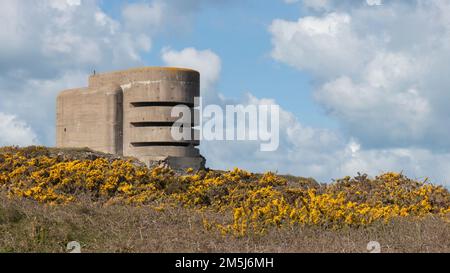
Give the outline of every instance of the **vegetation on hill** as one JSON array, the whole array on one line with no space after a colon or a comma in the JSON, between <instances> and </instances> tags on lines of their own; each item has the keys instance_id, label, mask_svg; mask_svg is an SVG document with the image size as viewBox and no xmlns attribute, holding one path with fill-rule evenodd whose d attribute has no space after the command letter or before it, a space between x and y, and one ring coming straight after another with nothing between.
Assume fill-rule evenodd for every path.
<instances>
[{"instance_id":1,"label":"vegetation on hill","mask_svg":"<svg viewBox=\"0 0 450 273\"><path fill-rule=\"evenodd\" d=\"M237 238L263 237L277 230L299 230L307 228L319 229L325 232L366 228L391 224L400 221L420 222L431 217L448 228L450 209L450 193L444 187L432 185L424 181L416 181L398 173L384 173L372 179L363 174L353 178L347 177L325 184L321 184L312 179L278 175L273 173L255 174L239 169L226 172L207 170L196 172L188 170L183 175L161 166L149 169L136 160L98 153L86 149L76 150L65 150L40 147L6 147L0 149L0 194L11 200L26 200L51 208L77 206L93 206L107 210L112 207L124 207L142 209L162 214L175 210L190 214L195 214L205 232ZM10 216L0 216L6 219Z\"/></svg>"}]
</instances>

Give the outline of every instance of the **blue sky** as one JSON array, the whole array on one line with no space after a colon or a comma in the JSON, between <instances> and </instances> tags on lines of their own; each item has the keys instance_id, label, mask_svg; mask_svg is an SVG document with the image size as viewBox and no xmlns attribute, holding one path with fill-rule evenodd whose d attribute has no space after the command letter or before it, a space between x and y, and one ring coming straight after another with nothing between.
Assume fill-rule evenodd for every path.
<instances>
[{"instance_id":1,"label":"blue sky","mask_svg":"<svg viewBox=\"0 0 450 273\"><path fill-rule=\"evenodd\" d=\"M279 0L267 0L262 5L260 1L252 0L239 3L215 5L206 5L192 18L192 25L183 30L174 32L160 33L153 46L154 50L143 56L146 65L165 65L160 57L160 51L165 47L169 46L175 49L181 49L187 47L193 47L201 49L211 49L222 58L222 71L221 78L217 85L217 89L228 97L240 97L247 92L251 92L259 96L272 98L276 94L277 102L300 117L305 124L317 124L325 126L331 126L335 125L333 121L325 115L323 109L313 102L308 75L297 71L291 67L278 63L271 58L271 36L268 29L273 19L278 17L296 19L301 11L301 7L288 5ZM102 1L102 8L115 18L120 19L120 12L124 5L124 1Z\"/></svg>"},{"instance_id":2,"label":"blue sky","mask_svg":"<svg viewBox=\"0 0 450 273\"><path fill-rule=\"evenodd\" d=\"M224 169L238 166L253 171L274 171L312 177L325 181L363 171L373 176L386 171L403 172L414 178L423 179L428 176L436 183L446 184L450 175L450 130L447 125L450 113L447 103L450 99L448 72L450 67L450 3L445 0L229 0L112 0L3 0L0 15L0 145L55 145L55 98L60 90L86 85L91 70L105 71L137 66L184 66L199 70L202 75L202 94L211 102L222 104L228 101L245 104L275 102L281 106L280 150L270 153L259 152L257 143L205 142L200 147L210 167Z\"/></svg>"}]
</instances>

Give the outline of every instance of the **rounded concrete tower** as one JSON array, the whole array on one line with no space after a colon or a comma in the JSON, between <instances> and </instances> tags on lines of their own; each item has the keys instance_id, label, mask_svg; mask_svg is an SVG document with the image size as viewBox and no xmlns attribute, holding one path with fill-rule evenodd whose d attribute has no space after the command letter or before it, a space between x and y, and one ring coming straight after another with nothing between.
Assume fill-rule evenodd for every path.
<instances>
[{"instance_id":1,"label":"rounded concrete tower","mask_svg":"<svg viewBox=\"0 0 450 273\"><path fill-rule=\"evenodd\" d=\"M80 90L77 94L73 95L73 99L77 100L81 93L88 94L111 93L108 91L121 90L120 94L114 102L98 104L99 100L93 101L86 100L85 103L89 103L89 109L94 109L96 105L100 105L104 108L112 108L117 109L117 115L110 120L121 120L117 122L107 122L115 126L119 125L120 129L113 129L119 138L110 145L120 146L116 151L126 156L133 156L150 165L153 161L166 160L171 167L178 168L192 167L197 169L204 167L204 159L197 148L199 141L194 139L194 120L189 124L183 124L183 128L190 131L191 139L178 141L173 138L171 133L172 127L179 117L172 117L171 113L174 106L182 105L190 108L192 115L194 111L194 104L195 98L200 96L200 73L191 69L156 67L146 67L134 69L92 75L89 79L89 88ZM97 114L102 112L90 110L83 115L89 115L92 120L105 120ZM66 137L66 128L61 124L61 136L70 139L70 135ZM81 131L92 131L96 128L84 128L78 127ZM65 118L74 123L71 119L72 113L68 112ZM103 138L94 134L90 140ZM87 123L75 121L76 124L85 124Z\"/></svg>"}]
</instances>

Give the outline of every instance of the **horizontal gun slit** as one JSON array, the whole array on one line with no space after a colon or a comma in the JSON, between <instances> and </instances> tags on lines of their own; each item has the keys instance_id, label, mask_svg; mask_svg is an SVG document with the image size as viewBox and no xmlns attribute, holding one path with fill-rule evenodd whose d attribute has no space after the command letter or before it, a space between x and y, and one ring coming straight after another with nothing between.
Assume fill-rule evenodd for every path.
<instances>
[{"instance_id":1,"label":"horizontal gun slit","mask_svg":"<svg viewBox=\"0 0 450 273\"><path fill-rule=\"evenodd\" d=\"M188 147L194 144L190 143L172 142L136 142L130 144L134 147Z\"/></svg>"},{"instance_id":2,"label":"horizontal gun slit","mask_svg":"<svg viewBox=\"0 0 450 273\"><path fill-rule=\"evenodd\" d=\"M195 106L194 105L193 103L179 102L133 102L130 104L134 107L154 107L161 106L174 107L180 105L182 105L187 106L191 108Z\"/></svg>"},{"instance_id":3,"label":"horizontal gun slit","mask_svg":"<svg viewBox=\"0 0 450 273\"><path fill-rule=\"evenodd\" d=\"M195 125L194 124L175 122L131 122L131 125L134 127L166 127L179 126L183 125L183 127L195 127Z\"/></svg>"}]
</instances>

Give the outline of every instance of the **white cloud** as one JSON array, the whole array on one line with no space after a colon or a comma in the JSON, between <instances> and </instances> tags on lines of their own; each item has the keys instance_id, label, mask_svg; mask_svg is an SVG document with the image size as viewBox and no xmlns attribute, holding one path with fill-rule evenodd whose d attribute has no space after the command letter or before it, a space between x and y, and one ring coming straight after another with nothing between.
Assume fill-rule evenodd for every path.
<instances>
[{"instance_id":1,"label":"white cloud","mask_svg":"<svg viewBox=\"0 0 450 273\"><path fill-rule=\"evenodd\" d=\"M450 114L449 108L442 105L442 100L450 98L448 91L449 81L447 77L436 76L450 69L450 63L441 61L449 57L450 39L447 38L450 33L449 21L450 15L450 5L444 1L423 2L409 1L370 1L371 5L384 4L378 8L374 9L368 5L342 9L338 13L325 11L319 15L302 17L298 21L274 20L270 28L273 45L272 56L277 60L292 66L311 75L317 85L315 96L328 112L342 124L348 134L355 136L366 147L384 147L388 148L403 147L410 145L439 150L450 150L450 128L443 129L440 124L444 124Z\"/></svg>"},{"instance_id":2,"label":"white cloud","mask_svg":"<svg viewBox=\"0 0 450 273\"><path fill-rule=\"evenodd\" d=\"M295 22L287 21L279 19L273 21L270 30L274 47L272 53L273 58L279 61L284 62L301 70L313 73L319 77L327 77L341 74L343 71L353 73L357 73L365 60L366 52L370 45L364 43L356 38L351 27L352 23L352 19L348 14L340 13L331 13L321 17L317 17L309 16L301 18Z\"/></svg>"},{"instance_id":3,"label":"white cloud","mask_svg":"<svg viewBox=\"0 0 450 273\"><path fill-rule=\"evenodd\" d=\"M142 0L135 2L131 1L126 3L122 11L122 15L124 19L126 28L131 30L144 32L154 34L162 31L163 30L179 34L182 34L190 31L191 26L195 18L195 14L201 9L206 6L219 6L230 5L239 1L233 0L216 0L212 1L208 0Z\"/></svg>"},{"instance_id":4,"label":"white cloud","mask_svg":"<svg viewBox=\"0 0 450 273\"><path fill-rule=\"evenodd\" d=\"M330 4L330 0L303 0L303 5L309 8L315 9L317 10L327 8Z\"/></svg>"},{"instance_id":5,"label":"white cloud","mask_svg":"<svg viewBox=\"0 0 450 273\"><path fill-rule=\"evenodd\" d=\"M198 50L194 48L186 48L179 51L168 48L164 48L161 53L161 56L164 62L168 66L172 66L176 67L189 68L199 71L201 75L201 91L202 95L206 101L212 102L212 101L216 102L220 100L216 91L215 86L219 79L221 71L221 60L219 56L210 50Z\"/></svg>"},{"instance_id":6,"label":"white cloud","mask_svg":"<svg viewBox=\"0 0 450 273\"><path fill-rule=\"evenodd\" d=\"M277 170L281 172L315 177L324 181L341 176L354 174L358 171L374 174L388 170L403 171L412 176L432 175L438 182L449 175L448 166L450 162L449 145L450 129L445 126L450 114L447 102L450 98L448 77L450 50L450 3L443 1L401 1L305 0L301 3L312 13L295 21L279 19L274 21L270 29L274 48L272 54L275 59L310 74L316 86L315 97L332 116L336 117L346 131L342 132L304 126L291 112L281 109L280 151L271 153L260 153L258 143L212 142L202 144L202 149L212 167L221 168L241 167L258 171ZM93 69L108 70L142 64L142 55L151 50L154 37L163 28L171 27L181 32L185 31L199 6L212 2L203 0L158 0L125 4L121 19L113 19L104 12L96 0L58 0L29 1L3 0L0 12L0 23L3 27L0 33L0 91L0 145L43 143L49 145L54 144L54 106L56 93L62 89L85 85L87 76ZM232 100L221 95L216 88L221 72L221 61L219 56L211 50L188 48L181 50L166 48L161 52L163 61L168 65L194 68L202 73L202 90L208 100L222 105ZM265 103L274 100L258 98L250 94L236 104Z\"/></svg>"},{"instance_id":7,"label":"white cloud","mask_svg":"<svg viewBox=\"0 0 450 273\"><path fill-rule=\"evenodd\" d=\"M24 146L36 144L37 135L33 131L26 123L21 120L19 120L16 116L3 113L0 112L0 145L3 146L19 145Z\"/></svg>"},{"instance_id":8,"label":"white cloud","mask_svg":"<svg viewBox=\"0 0 450 273\"><path fill-rule=\"evenodd\" d=\"M384 2L411 2L417 0L283 0L285 3L290 4L301 2L302 6L306 8L307 10L311 10L315 12L322 11L327 11L348 10L352 8L358 7L369 6L373 7L380 6L384 4Z\"/></svg>"},{"instance_id":9,"label":"white cloud","mask_svg":"<svg viewBox=\"0 0 450 273\"><path fill-rule=\"evenodd\" d=\"M141 31L155 32L162 24L167 12L166 13L167 6L164 2L160 1L159 1L149 3L141 2L129 4L125 6L122 12L127 28L136 30Z\"/></svg>"},{"instance_id":10,"label":"white cloud","mask_svg":"<svg viewBox=\"0 0 450 273\"><path fill-rule=\"evenodd\" d=\"M49 0L49 6L55 9L62 10L60 11L65 11L67 10L81 5L81 0Z\"/></svg>"},{"instance_id":11,"label":"white cloud","mask_svg":"<svg viewBox=\"0 0 450 273\"><path fill-rule=\"evenodd\" d=\"M39 138L39 142L49 145L54 144L54 137L55 102L56 94L63 89L81 86L85 86L88 74L95 69L99 71L121 68L142 64L141 54L150 50L151 39L146 33L130 30L124 30L123 23L113 19L104 13L98 5L98 1L90 0L58 0L28 1L4 0L0 12L0 23L3 27L0 33L0 91L2 98L0 102L0 111L14 114L20 117L33 127Z\"/></svg>"},{"instance_id":12,"label":"white cloud","mask_svg":"<svg viewBox=\"0 0 450 273\"><path fill-rule=\"evenodd\" d=\"M56 78L71 69L78 69L83 71L102 70L127 67L142 64L141 54L150 51L151 39L148 33L142 30L130 29L125 29L128 18L124 18L124 23L113 19L104 13L98 5L98 1L93 0L75 1L77 0L64 1L58 0L28 1L4 0L0 12L0 22L4 27L0 35L0 55L3 61L0 65L0 71L4 75L20 73L29 77L44 78Z\"/></svg>"},{"instance_id":13,"label":"white cloud","mask_svg":"<svg viewBox=\"0 0 450 273\"><path fill-rule=\"evenodd\" d=\"M88 74L76 70L74 71L66 71L63 75L56 79L20 79L19 83L11 82L9 77L5 79L0 77L0 92L2 95L2 100L0 100L0 112L13 113L18 116L31 126L38 137L38 143L48 145L54 145L55 139L55 121L56 97L59 91L75 87L86 86Z\"/></svg>"},{"instance_id":14,"label":"white cloud","mask_svg":"<svg viewBox=\"0 0 450 273\"><path fill-rule=\"evenodd\" d=\"M172 23L169 19L182 11L175 0L125 3L121 19L113 19L102 10L98 0L32 0L28 1L4 0L0 12L0 23L2 27L0 34L0 93L2 94L0 102L0 112L12 113L20 117L33 128L42 144L51 145L55 144L54 127L56 94L61 90L86 85L88 75L94 70L105 71L143 65L143 55L151 50L154 36L162 28L179 23L175 19ZM186 12L182 17L185 24L195 11L197 4L186 1L181 5Z\"/></svg>"},{"instance_id":15,"label":"white cloud","mask_svg":"<svg viewBox=\"0 0 450 273\"><path fill-rule=\"evenodd\" d=\"M340 152L347 149L346 145L339 135L329 130L312 128L303 126L292 113L281 109L280 116L280 149L275 152L260 152L260 142L243 141L203 141L201 147L202 153L208 160L208 165L213 168L222 169L228 169L236 167L246 168L255 171L279 170L281 172L314 176L325 179L331 175L336 163L335 158ZM214 88L220 77L221 67L221 61L219 56L210 50L198 50L194 48L187 48L179 51L167 49L162 51L162 58L167 65L194 68L202 73L202 83L206 83L202 91L208 95L203 99L206 104L214 103L223 107L227 104L256 105L265 105L276 104L275 100L267 98L258 98L249 93L241 100L225 98ZM321 164L325 162L329 163L330 167Z\"/></svg>"},{"instance_id":16,"label":"white cloud","mask_svg":"<svg viewBox=\"0 0 450 273\"><path fill-rule=\"evenodd\" d=\"M125 2L118 18L113 18L101 9L101 0L2 0L0 12L0 24L3 28L0 32L0 112L11 113L18 116L31 126L38 136L39 142L46 145L55 145L54 127L56 94L63 89L87 85L87 76L94 70L99 72L144 65L143 56L152 49L153 40L159 32L172 28L168 33L178 34L188 28L196 12L205 5L219 5L226 1L190 0L167 0L131 1Z\"/></svg>"},{"instance_id":17,"label":"white cloud","mask_svg":"<svg viewBox=\"0 0 450 273\"><path fill-rule=\"evenodd\" d=\"M366 0L367 4L370 6L377 6L382 5L382 0Z\"/></svg>"},{"instance_id":18,"label":"white cloud","mask_svg":"<svg viewBox=\"0 0 450 273\"><path fill-rule=\"evenodd\" d=\"M444 184L448 182L444 180L450 173L446 167L450 162L450 154L443 154L437 155L427 149L415 148L391 148L367 149L357 140L332 130L305 126L292 113L281 108L280 113L280 149L274 152L260 152L260 142L218 141L203 141L201 145L202 154L208 159L207 163L209 167L219 169L230 169L236 167L247 169L257 172L263 172L269 170L311 177L327 183L332 178L338 178L349 175L355 175L359 172L375 175L387 171L403 172L415 178L430 177L433 181ZM265 98L259 98L249 93L241 100L227 99L214 88L220 77L221 69L219 56L211 50L200 50L193 48L187 48L179 51L167 49L163 51L161 56L167 65L171 65L194 68L202 72L209 83L206 92L216 99L205 101L223 106L227 104L257 105L262 104L276 104L275 99ZM355 108L346 109L350 113L360 113L368 117L377 113L376 108L379 104L372 102L374 96L378 96L377 100L383 100L387 94L379 94L374 90L368 90L353 83L351 78L337 78L338 83L332 83L333 86L342 85L341 92L336 92L334 97L328 99L333 100L332 104L345 103ZM403 66L409 67L409 61L397 55L391 56L379 56L379 59L389 59L391 64L385 74L372 72L379 71L373 67L386 62L377 60L366 71L367 83L372 81L382 86L390 86L391 81L385 78L400 78L405 77ZM414 124L414 121L429 112L429 106L425 104L413 89L408 92L397 94L397 97L391 98L393 106L406 109L403 122ZM399 121L389 116L388 110L385 118L392 130L397 130L398 136L406 133L395 128L402 128L402 124L398 124ZM410 125L409 134L419 133L421 129ZM351 97L354 91L359 95L355 98ZM360 103L348 103L350 99Z\"/></svg>"},{"instance_id":19,"label":"white cloud","mask_svg":"<svg viewBox=\"0 0 450 273\"><path fill-rule=\"evenodd\" d=\"M310 75L314 83L314 96L330 115L336 118L347 137L356 139L348 143L352 156L347 158L342 150L335 158L340 164L326 163L338 173L367 172L374 174L381 171L402 170L413 176L425 176L430 175L440 182L450 174L444 166L450 164L450 128L444 126L450 116L450 109L445 102L450 99L449 87L450 83L444 72L450 70L449 58L450 38L450 4L446 1L388 1L369 0L363 5L348 1L304 1L303 5L308 8L317 8L320 12L291 21L280 19L274 20L268 31L272 34L273 58Z\"/></svg>"}]
</instances>

